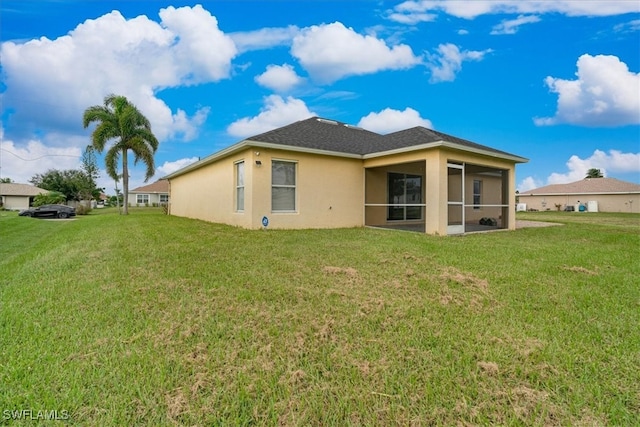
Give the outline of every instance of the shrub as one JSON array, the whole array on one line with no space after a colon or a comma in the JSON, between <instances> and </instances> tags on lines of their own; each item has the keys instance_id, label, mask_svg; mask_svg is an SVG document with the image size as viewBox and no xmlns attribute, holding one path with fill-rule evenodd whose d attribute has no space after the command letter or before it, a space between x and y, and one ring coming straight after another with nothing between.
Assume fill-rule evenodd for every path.
<instances>
[{"instance_id":1,"label":"shrub","mask_svg":"<svg viewBox=\"0 0 640 427\"><path fill-rule=\"evenodd\" d=\"M66 202L66 198L64 194L55 191L51 191L46 193L41 193L34 197L33 206L36 207L41 206L47 204L62 204Z\"/></svg>"},{"instance_id":2,"label":"shrub","mask_svg":"<svg viewBox=\"0 0 640 427\"><path fill-rule=\"evenodd\" d=\"M79 215L87 215L92 209L91 207L81 203L76 207L76 214Z\"/></svg>"}]
</instances>

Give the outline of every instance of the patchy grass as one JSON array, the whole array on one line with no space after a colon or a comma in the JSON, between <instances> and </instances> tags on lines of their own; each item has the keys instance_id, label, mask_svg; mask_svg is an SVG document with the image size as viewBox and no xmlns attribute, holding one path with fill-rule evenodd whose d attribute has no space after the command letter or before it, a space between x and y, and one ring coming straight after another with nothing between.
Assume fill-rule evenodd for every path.
<instances>
[{"instance_id":1,"label":"patchy grass","mask_svg":"<svg viewBox=\"0 0 640 427\"><path fill-rule=\"evenodd\" d=\"M55 411L70 415L60 423L79 425L360 425L640 425L640 355L639 216L567 213L564 226L443 238L373 229L253 231L162 215L158 209L133 209L127 218L105 209L69 222L39 220L0 213L0 423L32 425L32 420L13 420L10 411ZM528 213L518 218L558 221L554 215Z\"/></svg>"}]
</instances>

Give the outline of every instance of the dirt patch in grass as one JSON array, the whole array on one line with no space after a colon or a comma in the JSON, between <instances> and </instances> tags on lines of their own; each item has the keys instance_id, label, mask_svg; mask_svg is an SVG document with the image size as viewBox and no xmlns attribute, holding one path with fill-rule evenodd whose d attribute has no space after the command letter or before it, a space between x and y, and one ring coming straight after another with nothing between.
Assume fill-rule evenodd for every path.
<instances>
[{"instance_id":1,"label":"dirt patch in grass","mask_svg":"<svg viewBox=\"0 0 640 427\"><path fill-rule=\"evenodd\" d=\"M466 273L452 267L446 269L440 274L440 278L446 281L450 281L458 283L461 285L481 290L482 292L486 292L488 288L488 283L486 280L477 278L472 273Z\"/></svg>"},{"instance_id":2,"label":"dirt patch in grass","mask_svg":"<svg viewBox=\"0 0 640 427\"><path fill-rule=\"evenodd\" d=\"M170 418L175 421L179 416L188 411L188 404L187 399L181 387L180 387L165 395L165 400L167 408L167 413Z\"/></svg>"},{"instance_id":3,"label":"dirt patch in grass","mask_svg":"<svg viewBox=\"0 0 640 427\"><path fill-rule=\"evenodd\" d=\"M344 267L329 266L325 266L322 270L325 274L334 275L343 275L350 279L356 280L359 277L358 272L356 269L350 267L342 268Z\"/></svg>"},{"instance_id":4,"label":"dirt patch in grass","mask_svg":"<svg viewBox=\"0 0 640 427\"><path fill-rule=\"evenodd\" d=\"M479 278L470 273L464 272L452 267L447 267L441 272L437 278L442 284L439 302L443 305L447 305L451 304L459 306L467 306L473 309L479 309L489 297L488 290L489 286L488 282L484 279Z\"/></svg>"},{"instance_id":5,"label":"dirt patch in grass","mask_svg":"<svg viewBox=\"0 0 640 427\"><path fill-rule=\"evenodd\" d=\"M585 274L590 275L597 275L600 274L596 271L590 270L586 268L579 266L575 266L567 267L569 266L565 266L561 269L573 272Z\"/></svg>"},{"instance_id":6,"label":"dirt patch in grass","mask_svg":"<svg viewBox=\"0 0 640 427\"><path fill-rule=\"evenodd\" d=\"M476 364L482 373L490 376L494 376L498 375L499 371L499 369L498 365L494 362L489 362L481 361Z\"/></svg>"}]
</instances>

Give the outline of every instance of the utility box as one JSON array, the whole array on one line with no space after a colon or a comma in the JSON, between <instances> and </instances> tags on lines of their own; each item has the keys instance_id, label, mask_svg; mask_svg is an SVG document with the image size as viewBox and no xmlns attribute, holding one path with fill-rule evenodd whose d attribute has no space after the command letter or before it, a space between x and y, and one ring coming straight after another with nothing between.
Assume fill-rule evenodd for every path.
<instances>
[{"instance_id":1,"label":"utility box","mask_svg":"<svg viewBox=\"0 0 640 427\"><path fill-rule=\"evenodd\" d=\"M526 203L518 203L516 206L516 211L519 212L523 212L527 210L527 206Z\"/></svg>"},{"instance_id":2,"label":"utility box","mask_svg":"<svg viewBox=\"0 0 640 427\"><path fill-rule=\"evenodd\" d=\"M590 212L598 212L598 201L588 201L587 204L587 211Z\"/></svg>"}]
</instances>

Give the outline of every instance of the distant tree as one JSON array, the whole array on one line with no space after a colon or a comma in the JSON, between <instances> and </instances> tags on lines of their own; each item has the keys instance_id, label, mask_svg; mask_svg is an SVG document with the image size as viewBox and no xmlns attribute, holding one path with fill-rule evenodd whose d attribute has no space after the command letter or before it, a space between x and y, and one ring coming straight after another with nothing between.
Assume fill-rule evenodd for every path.
<instances>
[{"instance_id":1,"label":"distant tree","mask_svg":"<svg viewBox=\"0 0 640 427\"><path fill-rule=\"evenodd\" d=\"M604 176L603 175L600 169L594 168L590 168L587 172L585 178L601 178Z\"/></svg>"},{"instance_id":2,"label":"distant tree","mask_svg":"<svg viewBox=\"0 0 640 427\"><path fill-rule=\"evenodd\" d=\"M158 147L158 141L152 132L149 120L125 97L112 94L104 98L104 105L91 106L85 110L83 117L83 125L86 129L91 123L96 122L96 127L92 134L92 146L100 153L104 151L106 146L111 143L110 147L106 153L105 159L106 171L111 178L117 181L119 177L117 166L118 161L122 156L122 174L124 198L123 214L128 214L128 187L129 183L128 160L128 152L132 151L134 155L134 164L141 160L146 166L145 182L153 176L155 172L154 155Z\"/></svg>"},{"instance_id":3,"label":"distant tree","mask_svg":"<svg viewBox=\"0 0 640 427\"><path fill-rule=\"evenodd\" d=\"M84 176L79 178L79 194L82 199L88 201L99 198L101 190L96 187L96 182L99 177L97 162L94 149L90 144L85 150L82 157L82 171Z\"/></svg>"},{"instance_id":4,"label":"distant tree","mask_svg":"<svg viewBox=\"0 0 640 427\"><path fill-rule=\"evenodd\" d=\"M36 186L46 190L62 193L67 200L80 200L79 189L79 183L81 180L82 171L78 170L61 170L51 169L42 174L37 174L32 177L29 182Z\"/></svg>"},{"instance_id":5,"label":"distant tree","mask_svg":"<svg viewBox=\"0 0 640 427\"><path fill-rule=\"evenodd\" d=\"M0 183L11 183L13 182L11 178L0 178Z\"/></svg>"}]
</instances>

